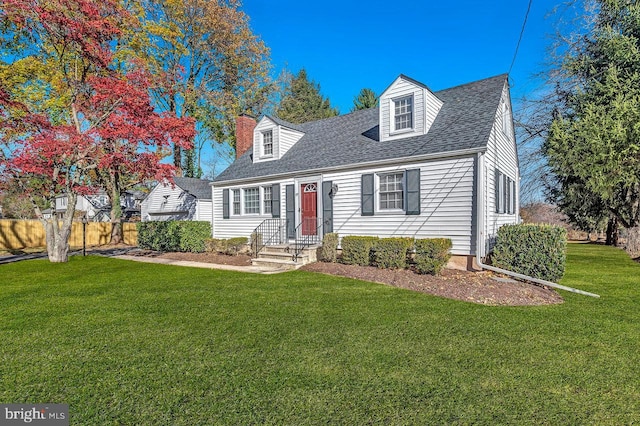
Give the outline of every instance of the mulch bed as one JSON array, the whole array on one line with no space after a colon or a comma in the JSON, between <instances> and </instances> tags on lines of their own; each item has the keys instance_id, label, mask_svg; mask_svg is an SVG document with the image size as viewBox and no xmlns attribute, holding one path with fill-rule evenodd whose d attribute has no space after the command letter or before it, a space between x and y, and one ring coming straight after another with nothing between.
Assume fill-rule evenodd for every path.
<instances>
[{"instance_id":1,"label":"mulch bed","mask_svg":"<svg viewBox=\"0 0 640 426\"><path fill-rule=\"evenodd\" d=\"M347 277L367 281L374 282L448 298L486 305L504 305L515 306L556 304L563 303L562 297L552 289L520 282L503 282L495 280L496 275L490 272L473 272L448 269L444 269L440 276L424 275L418 274L410 270L390 270L367 266L346 265L338 263L328 263L319 262L303 266L303 270Z\"/></svg>"},{"instance_id":2,"label":"mulch bed","mask_svg":"<svg viewBox=\"0 0 640 426\"><path fill-rule=\"evenodd\" d=\"M516 306L558 304L563 302L562 297L552 289L516 281L512 282L496 281L497 275L490 272L473 272L449 269L444 269L440 276L422 275L409 270L397 270L379 269L375 267L318 262L303 266L303 270L363 280L426 293L447 298L488 305L503 305ZM251 266L251 257L245 254L233 256L216 253L182 253L174 252L164 253L147 250L135 250L128 253L130 255L164 258L168 259L241 266Z\"/></svg>"}]
</instances>

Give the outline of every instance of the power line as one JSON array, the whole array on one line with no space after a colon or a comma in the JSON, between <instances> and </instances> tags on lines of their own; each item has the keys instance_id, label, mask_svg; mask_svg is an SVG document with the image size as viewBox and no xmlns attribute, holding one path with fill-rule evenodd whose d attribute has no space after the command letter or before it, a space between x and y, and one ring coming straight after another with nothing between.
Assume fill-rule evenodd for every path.
<instances>
[{"instance_id":1,"label":"power line","mask_svg":"<svg viewBox=\"0 0 640 426\"><path fill-rule=\"evenodd\" d=\"M525 28L531 7L532 3L532 0L529 0L528 6L523 23L517 44L511 64L508 73L510 74L515 62L517 55L523 36Z\"/></svg>"}]
</instances>

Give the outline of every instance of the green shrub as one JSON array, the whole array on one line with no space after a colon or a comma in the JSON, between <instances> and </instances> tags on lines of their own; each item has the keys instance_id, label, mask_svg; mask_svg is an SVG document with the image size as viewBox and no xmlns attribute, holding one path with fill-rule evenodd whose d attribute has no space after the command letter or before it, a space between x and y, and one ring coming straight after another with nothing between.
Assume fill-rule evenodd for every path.
<instances>
[{"instance_id":1,"label":"green shrub","mask_svg":"<svg viewBox=\"0 0 640 426\"><path fill-rule=\"evenodd\" d=\"M408 251L413 245L413 238L383 238L378 241L373 249L374 255L374 261L378 268L387 269L404 269L407 265L407 255Z\"/></svg>"},{"instance_id":2,"label":"green shrub","mask_svg":"<svg viewBox=\"0 0 640 426\"><path fill-rule=\"evenodd\" d=\"M378 237L364 236L344 236L341 241L342 251L342 263L349 264L367 266L371 264L371 250L378 240Z\"/></svg>"},{"instance_id":3,"label":"green shrub","mask_svg":"<svg viewBox=\"0 0 640 426\"><path fill-rule=\"evenodd\" d=\"M446 265L450 257L449 251L452 247L452 243L450 239L440 238L434 239L419 239L415 241L415 255L414 259L415 263L416 271L421 274L427 274L438 275Z\"/></svg>"},{"instance_id":4,"label":"green shrub","mask_svg":"<svg viewBox=\"0 0 640 426\"><path fill-rule=\"evenodd\" d=\"M563 227L545 225L519 224L521 225L504 225L498 230L496 242L492 256L492 263L498 267L533 277L550 281L559 281L564 274L566 257L566 231Z\"/></svg>"},{"instance_id":5,"label":"green shrub","mask_svg":"<svg viewBox=\"0 0 640 426\"><path fill-rule=\"evenodd\" d=\"M208 252L224 252L226 249L226 240L222 239L208 238L205 241L205 251Z\"/></svg>"},{"instance_id":6,"label":"green shrub","mask_svg":"<svg viewBox=\"0 0 640 426\"><path fill-rule=\"evenodd\" d=\"M226 240L224 249L223 253L230 255L237 255L242 249L242 248L248 244L248 237L234 237Z\"/></svg>"},{"instance_id":7,"label":"green shrub","mask_svg":"<svg viewBox=\"0 0 640 426\"><path fill-rule=\"evenodd\" d=\"M320 249L320 261L327 262L331 263L336 262L337 256L337 250L339 239L338 233L328 233L323 236L322 246Z\"/></svg>"},{"instance_id":8,"label":"green shrub","mask_svg":"<svg viewBox=\"0 0 640 426\"><path fill-rule=\"evenodd\" d=\"M195 252L201 252L205 251L205 240L209 239L211 234L211 226L209 222L181 221L153 221L151 222L140 222L137 224L138 234L138 246L141 248L167 252L172 251Z\"/></svg>"}]
</instances>

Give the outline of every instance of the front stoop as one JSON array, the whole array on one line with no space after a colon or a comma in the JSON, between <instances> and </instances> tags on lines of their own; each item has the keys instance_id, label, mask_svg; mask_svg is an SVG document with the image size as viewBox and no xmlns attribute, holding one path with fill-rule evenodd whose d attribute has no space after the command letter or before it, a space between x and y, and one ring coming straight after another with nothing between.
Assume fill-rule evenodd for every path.
<instances>
[{"instance_id":1,"label":"front stoop","mask_svg":"<svg viewBox=\"0 0 640 426\"><path fill-rule=\"evenodd\" d=\"M311 246L302 250L298 257L294 262L293 258L293 254L295 250L293 244L289 245L268 246L263 248L258 255L258 257L251 259L252 265L257 266L267 266L285 269L297 269L309 263L317 261L317 256L316 252L319 246Z\"/></svg>"}]
</instances>

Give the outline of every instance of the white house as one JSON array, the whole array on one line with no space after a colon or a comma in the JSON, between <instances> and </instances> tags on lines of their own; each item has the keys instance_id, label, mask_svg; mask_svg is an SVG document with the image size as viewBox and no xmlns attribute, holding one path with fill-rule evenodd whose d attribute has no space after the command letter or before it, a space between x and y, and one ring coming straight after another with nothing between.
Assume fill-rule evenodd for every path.
<instances>
[{"instance_id":1,"label":"white house","mask_svg":"<svg viewBox=\"0 0 640 426\"><path fill-rule=\"evenodd\" d=\"M161 183L155 186L141 203L141 216L143 221L187 220L202 221L212 221L211 181L201 179L181 177L174 177L174 185L167 182Z\"/></svg>"},{"instance_id":2,"label":"white house","mask_svg":"<svg viewBox=\"0 0 640 426\"><path fill-rule=\"evenodd\" d=\"M247 115L239 117L237 123L237 159L212 183L213 203L213 237L218 238L248 236L258 228L265 242L281 238L277 233L285 233L288 240L303 236L320 238L325 233L334 232L340 235L373 235L381 237L450 238L453 244L452 254L464 256L486 255L491 249L498 228L504 224L517 222L519 215L519 170L507 74L435 92L423 84L401 74L380 96L379 107L298 125L285 122L273 116L264 116L257 123Z\"/></svg>"},{"instance_id":3,"label":"white house","mask_svg":"<svg viewBox=\"0 0 640 426\"><path fill-rule=\"evenodd\" d=\"M86 195L78 195L75 208L76 212L84 212L88 220L95 222L106 222L110 221L110 215L111 205L110 198L105 191L101 190L94 194ZM124 220L138 219L140 214L140 203L144 196L143 192L137 191L127 190L120 196L120 202ZM65 193L57 196L55 200L55 213L58 218L62 218L68 206L68 197ZM48 209L43 212L45 218L51 217L51 210Z\"/></svg>"}]
</instances>

